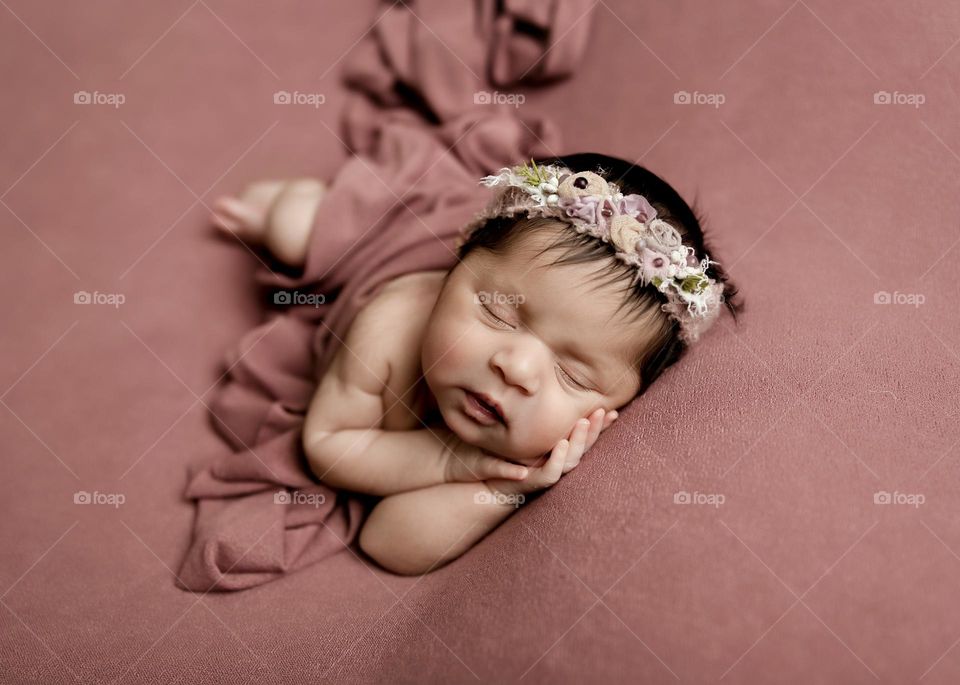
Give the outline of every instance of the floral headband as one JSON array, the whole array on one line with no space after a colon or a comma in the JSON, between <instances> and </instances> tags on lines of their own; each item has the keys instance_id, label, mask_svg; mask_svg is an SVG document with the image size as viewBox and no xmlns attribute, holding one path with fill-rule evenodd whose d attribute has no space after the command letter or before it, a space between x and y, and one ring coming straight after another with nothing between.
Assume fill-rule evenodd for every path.
<instances>
[{"instance_id":1,"label":"floral headband","mask_svg":"<svg viewBox=\"0 0 960 685\"><path fill-rule=\"evenodd\" d=\"M473 232L491 218L510 217L523 213L530 217L538 216L562 219L574 229L613 244L618 259L637 268L631 286L640 280L657 288L669 301L660 308L680 324L680 337L689 344L696 342L718 316L722 302L723 284L707 276L705 272L712 262L708 257L698 261L693 248L683 244L678 229L656 217L657 212L641 194L622 195L617 185L592 172L573 172L565 167L552 165L538 166L531 159L532 165L505 167L496 175L485 177L479 182L488 187L501 187L487 207L462 229L457 247L463 244Z\"/></svg>"}]
</instances>

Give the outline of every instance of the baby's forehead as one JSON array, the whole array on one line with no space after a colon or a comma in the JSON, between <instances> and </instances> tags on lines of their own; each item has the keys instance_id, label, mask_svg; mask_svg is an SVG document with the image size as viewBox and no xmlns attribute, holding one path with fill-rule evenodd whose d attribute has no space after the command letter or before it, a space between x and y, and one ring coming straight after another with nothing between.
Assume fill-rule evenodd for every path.
<instances>
[{"instance_id":1,"label":"baby's forehead","mask_svg":"<svg viewBox=\"0 0 960 685\"><path fill-rule=\"evenodd\" d=\"M552 246L549 237L524 235L500 254L482 250L479 264L483 273L492 276L492 280L507 281L517 289L525 289L528 295L549 299L563 298L568 307L564 311L570 314L579 313L574 305L587 304L592 312L620 309L619 305L627 300L625 286L629 285L628 280L610 267L617 263L613 257L587 258L584 254Z\"/></svg>"}]
</instances>

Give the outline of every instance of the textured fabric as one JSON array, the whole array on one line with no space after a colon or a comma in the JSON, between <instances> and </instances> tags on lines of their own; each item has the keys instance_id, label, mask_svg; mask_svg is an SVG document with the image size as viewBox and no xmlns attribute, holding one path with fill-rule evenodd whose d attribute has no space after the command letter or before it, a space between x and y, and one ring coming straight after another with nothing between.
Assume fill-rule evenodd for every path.
<instances>
[{"instance_id":1,"label":"textured fabric","mask_svg":"<svg viewBox=\"0 0 960 685\"><path fill-rule=\"evenodd\" d=\"M366 563L354 547L248 591L202 594L179 590L174 580L189 546L197 505L184 497L189 467L223 456L229 434L204 405L227 401L225 351L250 348L271 298L250 276L265 269L246 249L215 234L204 205L254 179L303 175L338 180L351 148L376 152L379 123L343 130L355 107L377 113L383 104L349 100L342 79L372 47L364 36L379 13L372 3L35 3L7 0L0 12L3 123L0 378L0 681L14 683L508 682L953 683L960 680L958 408L960 333L957 215L960 8L949 2L797 3L603 2L579 24L577 9L541 2L524 5L530 19L567 12L566 29L590 21L588 46L567 81L499 90L527 96L518 111L557 154L597 150L640 161L700 204L718 256L742 288L748 308L739 327L723 315L696 350L621 414L579 467L453 563L422 578L400 578ZM514 79L543 51L535 31L523 31L498 56ZM448 40L441 5L417 5L418 17L469 65L467 33ZM283 386L234 401L261 416L271 392L307 393L300 366L290 365ZM290 347L314 345L298 328L315 322L286 317L275 331ZM273 92L323 92L323 106L274 105ZM73 104L73 92L123 93L121 107ZM493 168L500 157L468 134L466 157ZM124 295L124 304L75 305L77 291ZM585 36L563 29L541 64ZM919 108L894 102L896 92L926 94ZM281 441L287 409L266 422ZM260 425L236 420L248 445ZM98 494L98 504L74 504L80 491ZM480 19L508 31L517 24L486 15ZM552 120L564 145L538 127ZM398 104L414 128L424 116ZM704 93L725 96L718 108L705 103ZM474 78L456 58L451 73ZM112 507L101 495L125 496Z\"/></svg>"}]
</instances>

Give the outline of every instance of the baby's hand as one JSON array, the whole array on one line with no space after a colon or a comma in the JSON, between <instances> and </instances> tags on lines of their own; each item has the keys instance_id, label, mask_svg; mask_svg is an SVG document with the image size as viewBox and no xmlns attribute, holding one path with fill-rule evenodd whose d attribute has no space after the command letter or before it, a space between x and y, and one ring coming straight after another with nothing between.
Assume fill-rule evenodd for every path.
<instances>
[{"instance_id":1,"label":"baby's hand","mask_svg":"<svg viewBox=\"0 0 960 685\"><path fill-rule=\"evenodd\" d=\"M618 417L618 412L614 410L608 412L603 409L598 409L587 419L580 419L575 425L567 439L568 444L572 443L577 427L586 420L588 429L582 449L568 450L562 471L564 475L577 466L585 453L592 447L601 432L610 426Z\"/></svg>"},{"instance_id":2,"label":"baby's hand","mask_svg":"<svg viewBox=\"0 0 960 685\"><path fill-rule=\"evenodd\" d=\"M612 424L619 414L615 411L607 412L601 408L596 410L588 419L584 418L578 420L567 439L559 441L550 454L542 457L539 464L531 468L529 474L521 480L488 480L487 485L495 491L504 494L527 494L553 486L561 476L576 467L585 453L592 447L600 433Z\"/></svg>"},{"instance_id":3,"label":"baby's hand","mask_svg":"<svg viewBox=\"0 0 960 685\"><path fill-rule=\"evenodd\" d=\"M478 482L493 478L500 479L521 479L528 475L529 468L508 461L475 446L465 443L451 431L444 429L434 431L442 437L447 447L443 452L445 481L449 483L456 482Z\"/></svg>"}]
</instances>

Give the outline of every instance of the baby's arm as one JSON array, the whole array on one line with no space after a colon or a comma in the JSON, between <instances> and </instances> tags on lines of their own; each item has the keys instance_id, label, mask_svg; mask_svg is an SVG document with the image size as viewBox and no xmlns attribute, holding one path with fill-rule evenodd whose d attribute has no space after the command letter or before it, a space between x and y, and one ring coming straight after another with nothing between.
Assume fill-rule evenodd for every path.
<instances>
[{"instance_id":1,"label":"baby's arm","mask_svg":"<svg viewBox=\"0 0 960 685\"><path fill-rule=\"evenodd\" d=\"M485 482L444 484L385 497L377 504L364 524L359 540L360 548L383 567L398 574L413 575L426 573L460 556L495 528L524 502L527 494L550 487L577 465L585 452L589 450L598 436L614 419L597 410L585 426L582 418L573 429L568 439L560 441L541 465L532 469L524 480L491 479Z\"/></svg>"},{"instance_id":2,"label":"baby's arm","mask_svg":"<svg viewBox=\"0 0 960 685\"><path fill-rule=\"evenodd\" d=\"M445 482L443 443L426 429L407 431L387 431L379 428L386 411L382 394L389 372L389 364L356 334L365 326L363 310L323 377L310 404L305 421L302 441L309 465L316 477L333 487L377 495L386 495Z\"/></svg>"},{"instance_id":3,"label":"baby's arm","mask_svg":"<svg viewBox=\"0 0 960 685\"><path fill-rule=\"evenodd\" d=\"M462 555L515 511L522 497L500 497L483 482L467 482L443 484L393 495L381 500L364 523L359 540L361 549L383 567L395 573L407 575L423 574Z\"/></svg>"}]
</instances>

